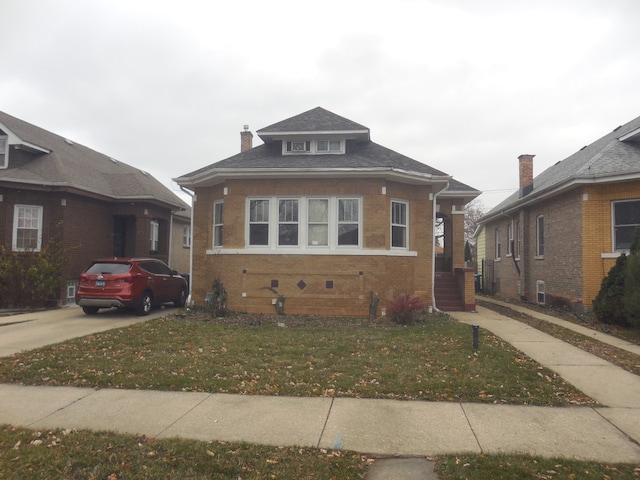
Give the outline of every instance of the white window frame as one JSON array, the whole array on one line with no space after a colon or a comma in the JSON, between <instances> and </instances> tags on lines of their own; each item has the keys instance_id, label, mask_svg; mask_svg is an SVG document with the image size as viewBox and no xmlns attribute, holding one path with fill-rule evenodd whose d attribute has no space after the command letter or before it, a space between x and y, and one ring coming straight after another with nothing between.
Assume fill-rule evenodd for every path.
<instances>
[{"instance_id":1,"label":"white window frame","mask_svg":"<svg viewBox=\"0 0 640 480\"><path fill-rule=\"evenodd\" d=\"M617 230L620 228L629 228L632 230L632 234L631 241L633 238L633 233L636 228L640 227L640 224L618 224L616 220L616 212L615 208L617 204L628 203L633 202L638 203L638 207L640 208L640 199L629 199L627 200L613 201L611 205L612 244L612 252L629 252L629 248L622 248L618 247L617 234Z\"/></svg>"},{"instance_id":2,"label":"white window frame","mask_svg":"<svg viewBox=\"0 0 640 480\"><path fill-rule=\"evenodd\" d=\"M544 258L545 243L544 240L545 236L544 215L538 215L536 218L536 258L540 259Z\"/></svg>"},{"instance_id":3,"label":"white window frame","mask_svg":"<svg viewBox=\"0 0 640 480\"><path fill-rule=\"evenodd\" d=\"M536 282L536 303L543 305L547 304L546 303L545 281L539 280L537 281Z\"/></svg>"},{"instance_id":4,"label":"white window frame","mask_svg":"<svg viewBox=\"0 0 640 480\"><path fill-rule=\"evenodd\" d=\"M326 139L310 140L297 140L291 139L282 141L282 151L283 155L296 155L305 154L326 155L345 154L345 139L327 138ZM326 144L326 149L322 147Z\"/></svg>"},{"instance_id":5,"label":"white window frame","mask_svg":"<svg viewBox=\"0 0 640 480\"><path fill-rule=\"evenodd\" d=\"M391 217L390 221L391 225L390 235L391 244L391 248L409 250L409 202L400 200L394 199L391 202ZM397 228L403 229L403 241L404 245L398 246L393 244L394 240L394 236L393 234L394 228L399 229ZM398 223L398 219L395 215L396 211L395 206L403 207L404 219L404 223Z\"/></svg>"},{"instance_id":6,"label":"white window frame","mask_svg":"<svg viewBox=\"0 0 640 480\"><path fill-rule=\"evenodd\" d=\"M213 205L213 229L212 233L213 237L212 239L213 247L222 247L224 244L224 235L223 231L224 223L224 201L215 201Z\"/></svg>"},{"instance_id":7,"label":"white window frame","mask_svg":"<svg viewBox=\"0 0 640 480\"><path fill-rule=\"evenodd\" d=\"M8 135L0 135L0 169L4 169L8 168L9 156L9 140Z\"/></svg>"},{"instance_id":8,"label":"white window frame","mask_svg":"<svg viewBox=\"0 0 640 480\"><path fill-rule=\"evenodd\" d=\"M507 242L508 240L507 248L507 257L513 256L513 251L514 247L513 243L514 239L513 230L513 222L508 223L507 232Z\"/></svg>"},{"instance_id":9,"label":"white window frame","mask_svg":"<svg viewBox=\"0 0 640 480\"><path fill-rule=\"evenodd\" d=\"M500 260L502 252L501 251L501 229L499 226L495 231L495 254L494 256L495 260Z\"/></svg>"},{"instance_id":10,"label":"white window frame","mask_svg":"<svg viewBox=\"0 0 640 480\"><path fill-rule=\"evenodd\" d=\"M271 237L273 234L274 228L271 224L274 218L277 218L277 213L272 213L270 208L273 208L274 200L277 205L277 200L273 197L251 197L247 199L246 206L246 222L245 233L246 231L245 245L250 248L264 248L275 244L274 243ZM251 225L267 225L267 244L251 244ZM251 219L251 202L266 202L266 220L264 218L256 219ZM261 213L265 212L263 208Z\"/></svg>"},{"instance_id":11,"label":"white window frame","mask_svg":"<svg viewBox=\"0 0 640 480\"><path fill-rule=\"evenodd\" d=\"M271 197L248 197L246 202L245 243L245 249L264 249L284 251L297 250L303 251L310 250L362 249L362 198L353 196L335 197L322 197L304 196L296 197L286 196L280 197L275 196ZM328 200L328 221L320 223L326 223L328 228L328 245L309 245L308 234L308 226L315 223L309 221L308 202L315 199L321 199ZM298 245L279 245L279 227L280 223L279 210L280 200L296 200L298 204L298 217L297 221L298 229ZM250 245L250 225L258 223L268 225L268 240L266 245ZM339 228L343 224L356 224L358 231L357 244L340 244L338 236ZM357 200L357 209L355 213L357 221L351 220L339 221L339 202L344 200ZM250 206L252 201L268 201L268 220L259 222L251 221Z\"/></svg>"},{"instance_id":12,"label":"white window frame","mask_svg":"<svg viewBox=\"0 0 640 480\"><path fill-rule=\"evenodd\" d=\"M332 232L330 220L331 214L331 203L330 198L322 197L308 197L306 200L306 225L305 233L307 238L306 243L307 247L312 248L328 248ZM326 202L326 219L311 219L309 204L312 202ZM312 237L309 233L310 227L317 226L326 227L326 237L322 243L312 243L313 241Z\"/></svg>"},{"instance_id":13,"label":"white window frame","mask_svg":"<svg viewBox=\"0 0 640 480\"><path fill-rule=\"evenodd\" d=\"M520 221L517 221L515 227L515 251L514 253L516 257L516 260L519 260L521 256L521 240L520 225Z\"/></svg>"},{"instance_id":14,"label":"white window frame","mask_svg":"<svg viewBox=\"0 0 640 480\"><path fill-rule=\"evenodd\" d=\"M189 225L183 225L183 247L186 248L190 248L191 246L191 226Z\"/></svg>"},{"instance_id":15,"label":"white window frame","mask_svg":"<svg viewBox=\"0 0 640 480\"><path fill-rule=\"evenodd\" d=\"M295 248L299 247L300 243L300 198L290 198L282 197L277 200L278 215L277 216L277 243L279 248ZM281 243L282 237L281 232L283 228L287 228L289 226L296 227L295 243ZM295 204L295 208L291 209Z\"/></svg>"},{"instance_id":16,"label":"white window frame","mask_svg":"<svg viewBox=\"0 0 640 480\"><path fill-rule=\"evenodd\" d=\"M43 214L43 206L31 205L15 204L14 209L13 231L12 238L12 251L22 252L27 251L40 252L42 248L42 236ZM35 249L18 246L18 230L36 230L37 239L36 240L36 247ZM21 216L21 213L27 209L37 212L36 225L34 229L33 226L28 227L24 225L20 226L22 215L22 221L34 219L24 219L24 212Z\"/></svg>"},{"instance_id":17,"label":"white window frame","mask_svg":"<svg viewBox=\"0 0 640 480\"><path fill-rule=\"evenodd\" d=\"M150 220L150 253L155 254L159 253L159 221L154 219Z\"/></svg>"}]
</instances>

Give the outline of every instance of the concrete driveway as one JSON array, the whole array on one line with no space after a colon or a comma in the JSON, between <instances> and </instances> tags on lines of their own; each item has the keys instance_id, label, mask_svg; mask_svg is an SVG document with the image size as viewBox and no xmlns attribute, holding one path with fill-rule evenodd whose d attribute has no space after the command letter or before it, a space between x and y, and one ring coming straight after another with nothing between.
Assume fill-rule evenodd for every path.
<instances>
[{"instance_id":1,"label":"concrete driveway","mask_svg":"<svg viewBox=\"0 0 640 480\"><path fill-rule=\"evenodd\" d=\"M59 309L24 313L0 317L0 357L5 357L24 350L28 350L111 329L130 325L166 315L178 309L171 307L154 308L149 316L137 316L130 310L109 309L101 310L95 315L86 315L80 307L74 306L68 306Z\"/></svg>"}]
</instances>

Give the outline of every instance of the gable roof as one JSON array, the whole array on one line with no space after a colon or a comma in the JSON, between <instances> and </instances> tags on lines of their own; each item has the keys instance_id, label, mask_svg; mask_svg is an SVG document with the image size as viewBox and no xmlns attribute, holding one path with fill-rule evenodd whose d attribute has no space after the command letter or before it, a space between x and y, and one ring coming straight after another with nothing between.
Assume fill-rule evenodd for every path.
<instances>
[{"instance_id":1,"label":"gable roof","mask_svg":"<svg viewBox=\"0 0 640 480\"><path fill-rule=\"evenodd\" d=\"M68 190L73 190L86 195L104 197L112 200L141 201L164 204L174 209L182 209L188 207L183 201L150 174L45 130L0 111L0 129L8 135L10 144L33 153L34 157L25 162L13 162L10 156L8 168L0 170L0 182L45 186Z\"/></svg>"},{"instance_id":2,"label":"gable roof","mask_svg":"<svg viewBox=\"0 0 640 480\"><path fill-rule=\"evenodd\" d=\"M578 185L619 181L633 179L640 179L640 116L623 125L618 127L611 132L563 160L550 167L534 178L533 190L525 196L518 190L486 214L481 221L486 221L496 215L565 191Z\"/></svg>"},{"instance_id":3,"label":"gable roof","mask_svg":"<svg viewBox=\"0 0 640 480\"><path fill-rule=\"evenodd\" d=\"M319 107L256 131L266 143L174 179L179 184L185 186L210 186L230 178L272 177L283 178L352 176L357 177L383 177L413 184L436 183L450 186L446 191L449 195L469 197L468 202L482 192L453 179L450 175L371 141L368 128L324 109ZM347 139L345 153L340 155L288 154L283 156L281 140L295 135L318 136L323 134L334 134Z\"/></svg>"}]
</instances>

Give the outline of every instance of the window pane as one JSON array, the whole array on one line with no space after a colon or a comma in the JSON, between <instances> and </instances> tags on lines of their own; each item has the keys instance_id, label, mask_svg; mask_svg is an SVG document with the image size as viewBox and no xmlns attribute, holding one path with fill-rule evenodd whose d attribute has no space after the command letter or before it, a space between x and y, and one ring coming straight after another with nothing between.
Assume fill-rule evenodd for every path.
<instances>
[{"instance_id":1,"label":"window pane","mask_svg":"<svg viewBox=\"0 0 640 480\"><path fill-rule=\"evenodd\" d=\"M214 205L214 223L217 224L221 224L223 223L223 219L224 205L222 202L219 202Z\"/></svg>"},{"instance_id":2,"label":"window pane","mask_svg":"<svg viewBox=\"0 0 640 480\"><path fill-rule=\"evenodd\" d=\"M298 245L298 224L279 224L279 239L278 241L279 245L292 246Z\"/></svg>"},{"instance_id":3,"label":"window pane","mask_svg":"<svg viewBox=\"0 0 640 480\"><path fill-rule=\"evenodd\" d=\"M341 141L330 141L329 144L329 149L332 151L340 151L341 149Z\"/></svg>"},{"instance_id":4,"label":"window pane","mask_svg":"<svg viewBox=\"0 0 640 480\"><path fill-rule=\"evenodd\" d=\"M544 217L541 216L537 218L537 256L544 256Z\"/></svg>"},{"instance_id":5,"label":"window pane","mask_svg":"<svg viewBox=\"0 0 640 480\"><path fill-rule=\"evenodd\" d=\"M250 222L269 222L269 200L250 200Z\"/></svg>"},{"instance_id":6,"label":"window pane","mask_svg":"<svg viewBox=\"0 0 640 480\"><path fill-rule=\"evenodd\" d=\"M396 226L392 226L392 246L397 247L406 248L406 227Z\"/></svg>"},{"instance_id":7,"label":"window pane","mask_svg":"<svg viewBox=\"0 0 640 480\"><path fill-rule=\"evenodd\" d=\"M634 231L636 227L632 226L628 227L617 227L614 229L615 241L615 250L629 250L632 242Z\"/></svg>"},{"instance_id":8,"label":"window pane","mask_svg":"<svg viewBox=\"0 0 640 480\"><path fill-rule=\"evenodd\" d=\"M327 151L329 147L327 141L317 141L317 151Z\"/></svg>"},{"instance_id":9,"label":"window pane","mask_svg":"<svg viewBox=\"0 0 640 480\"><path fill-rule=\"evenodd\" d=\"M250 227L249 237L249 241L250 245L268 245L269 228L268 224L251 224Z\"/></svg>"},{"instance_id":10,"label":"window pane","mask_svg":"<svg viewBox=\"0 0 640 480\"><path fill-rule=\"evenodd\" d=\"M338 202L338 206L339 216L338 220L341 222L358 222L358 206L359 202L358 199L339 199Z\"/></svg>"},{"instance_id":11,"label":"window pane","mask_svg":"<svg viewBox=\"0 0 640 480\"><path fill-rule=\"evenodd\" d=\"M328 221L328 211L329 213L328 199L310 199L308 203L308 215L310 223L320 223Z\"/></svg>"},{"instance_id":12,"label":"window pane","mask_svg":"<svg viewBox=\"0 0 640 480\"><path fill-rule=\"evenodd\" d=\"M313 246L328 246L328 225L324 224L313 224L308 226L308 245Z\"/></svg>"},{"instance_id":13,"label":"window pane","mask_svg":"<svg viewBox=\"0 0 640 480\"><path fill-rule=\"evenodd\" d=\"M222 246L224 245L223 240L223 225L218 225L214 227L214 246Z\"/></svg>"},{"instance_id":14,"label":"window pane","mask_svg":"<svg viewBox=\"0 0 640 480\"><path fill-rule=\"evenodd\" d=\"M358 245L358 224L340 224L338 227L338 245Z\"/></svg>"},{"instance_id":15,"label":"window pane","mask_svg":"<svg viewBox=\"0 0 640 480\"><path fill-rule=\"evenodd\" d=\"M636 201L632 201L618 202L614 204L615 225L640 225L640 200Z\"/></svg>"},{"instance_id":16,"label":"window pane","mask_svg":"<svg viewBox=\"0 0 640 480\"><path fill-rule=\"evenodd\" d=\"M298 222L298 200L288 199L290 200L279 200L279 222Z\"/></svg>"}]
</instances>

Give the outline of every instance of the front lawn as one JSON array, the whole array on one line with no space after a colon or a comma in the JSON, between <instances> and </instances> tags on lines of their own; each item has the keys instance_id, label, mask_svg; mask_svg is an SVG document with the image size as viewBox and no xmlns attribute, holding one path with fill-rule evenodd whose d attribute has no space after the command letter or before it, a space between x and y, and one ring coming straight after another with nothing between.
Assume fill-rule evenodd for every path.
<instances>
[{"instance_id":1,"label":"front lawn","mask_svg":"<svg viewBox=\"0 0 640 480\"><path fill-rule=\"evenodd\" d=\"M105 332L0 359L0 382L46 385L67 385L92 387L303 396L326 396L522 404L554 406L590 404L594 401L508 344L486 331L481 331L479 351L472 350L472 327L455 322L444 316L431 316L416 325L406 327L395 326L384 319L369 325L366 321L289 317L237 316L215 321L200 314L173 315L128 327Z\"/></svg>"}]
</instances>

